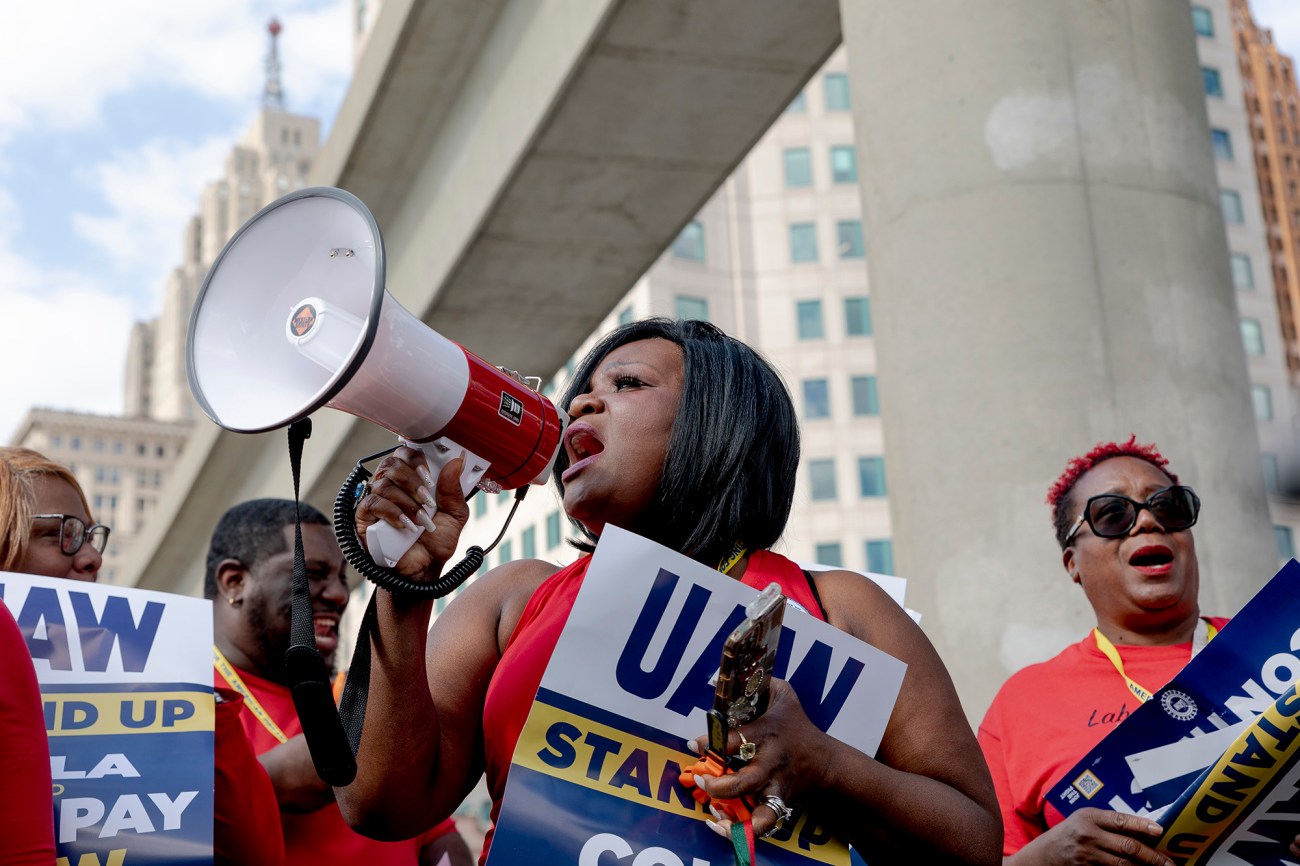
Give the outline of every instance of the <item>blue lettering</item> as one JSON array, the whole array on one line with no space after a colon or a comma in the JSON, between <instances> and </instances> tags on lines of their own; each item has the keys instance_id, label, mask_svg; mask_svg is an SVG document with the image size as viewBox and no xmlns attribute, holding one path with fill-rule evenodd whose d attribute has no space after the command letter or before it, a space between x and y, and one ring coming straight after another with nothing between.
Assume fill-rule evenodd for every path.
<instances>
[{"instance_id":1,"label":"blue lettering","mask_svg":"<svg viewBox=\"0 0 1300 866\"><path fill-rule=\"evenodd\" d=\"M119 716L121 724L128 728L147 728L153 725L157 717L158 701L150 699L142 702L143 710L137 720L133 707L137 704L135 700L126 700L121 704Z\"/></svg>"},{"instance_id":2,"label":"blue lettering","mask_svg":"<svg viewBox=\"0 0 1300 866\"><path fill-rule=\"evenodd\" d=\"M60 729L66 731L84 729L92 726L98 721L98 709L94 704L76 700L63 701Z\"/></svg>"},{"instance_id":3,"label":"blue lettering","mask_svg":"<svg viewBox=\"0 0 1300 866\"><path fill-rule=\"evenodd\" d=\"M684 655L685 649L710 597L708 590L701 586L692 586L681 612L673 626L659 658L652 670L646 671L642 666L644 648L648 646L665 615L668 603L680 578L661 568L616 666L616 680L624 690L643 699L657 698L667 690ZM641 653L635 652L637 647L643 648Z\"/></svg>"},{"instance_id":4,"label":"blue lettering","mask_svg":"<svg viewBox=\"0 0 1300 866\"><path fill-rule=\"evenodd\" d=\"M555 769L565 769L573 765L576 758L576 750L573 743L581 736L581 729L567 722L557 722L548 728L545 735L546 742L549 748L538 753L538 757L542 762Z\"/></svg>"},{"instance_id":5,"label":"blue lettering","mask_svg":"<svg viewBox=\"0 0 1300 866\"><path fill-rule=\"evenodd\" d=\"M814 641L812 646L789 679L789 683L799 697L802 706L810 721L823 731L827 730L837 717L865 666L861 660L848 658L829 692L825 691L831 658L831 647L819 641Z\"/></svg>"},{"instance_id":6,"label":"blue lettering","mask_svg":"<svg viewBox=\"0 0 1300 866\"><path fill-rule=\"evenodd\" d=\"M584 738L584 742L592 746L592 753L586 773L587 777L599 782L605 757L609 754L618 752L621 747L619 742L599 735L589 731Z\"/></svg>"},{"instance_id":7,"label":"blue lettering","mask_svg":"<svg viewBox=\"0 0 1300 866\"><path fill-rule=\"evenodd\" d=\"M660 802L669 803L674 797L678 804L694 811L701 809L701 805L695 801L692 791L680 783L680 779L683 769L680 764L672 761L667 761L660 779L657 798Z\"/></svg>"},{"instance_id":8,"label":"blue lettering","mask_svg":"<svg viewBox=\"0 0 1300 866\"><path fill-rule=\"evenodd\" d=\"M610 785L615 788L626 787L632 787L641 795L647 798L651 796L649 778L648 753L642 749L634 749L631 753L610 779Z\"/></svg>"},{"instance_id":9,"label":"blue lettering","mask_svg":"<svg viewBox=\"0 0 1300 866\"><path fill-rule=\"evenodd\" d=\"M119 644L124 672L140 672L144 670L165 606L159 602L149 601L138 624L133 617L128 599L118 596L107 597L102 618L96 617L89 594L70 591L69 595L80 632L83 659L87 670L101 672L106 671L114 644Z\"/></svg>"},{"instance_id":10,"label":"blue lettering","mask_svg":"<svg viewBox=\"0 0 1300 866\"><path fill-rule=\"evenodd\" d=\"M677 687L667 703L666 708L684 717L697 709L708 710L712 708L715 690L710 681L718 670L723 649L727 637L744 620L744 608L738 604L718 630Z\"/></svg>"},{"instance_id":11,"label":"blue lettering","mask_svg":"<svg viewBox=\"0 0 1300 866\"><path fill-rule=\"evenodd\" d=\"M163 702L163 727L173 727L179 722L191 717L195 714L195 707L189 700L168 699Z\"/></svg>"},{"instance_id":12,"label":"blue lettering","mask_svg":"<svg viewBox=\"0 0 1300 866\"><path fill-rule=\"evenodd\" d=\"M47 587L31 587L16 621L23 633L33 659L46 659L53 670L72 670L72 664L66 626L57 591ZM34 633L43 626L46 638L37 638Z\"/></svg>"}]
</instances>

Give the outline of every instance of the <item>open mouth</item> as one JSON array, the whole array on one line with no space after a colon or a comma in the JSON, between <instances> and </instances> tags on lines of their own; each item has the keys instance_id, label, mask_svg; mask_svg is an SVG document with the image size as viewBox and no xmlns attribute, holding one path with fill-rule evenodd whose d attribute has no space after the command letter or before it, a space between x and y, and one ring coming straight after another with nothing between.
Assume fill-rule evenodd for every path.
<instances>
[{"instance_id":1,"label":"open mouth","mask_svg":"<svg viewBox=\"0 0 1300 866\"><path fill-rule=\"evenodd\" d=\"M589 427L582 427L569 435L569 446L576 460L581 460L600 453L604 451L604 445L594 434Z\"/></svg>"},{"instance_id":2,"label":"open mouth","mask_svg":"<svg viewBox=\"0 0 1300 866\"><path fill-rule=\"evenodd\" d=\"M1146 545L1137 550L1130 556L1129 565L1138 571L1147 574L1160 574L1168 572L1172 566L1174 558L1172 550L1162 545Z\"/></svg>"},{"instance_id":3,"label":"open mouth","mask_svg":"<svg viewBox=\"0 0 1300 866\"><path fill-rule=\"evenodd\" d=\"M337 647L338 637L338 628L340 619L337 614L323 613L316 613L313 617L313 628L318 650L329 651Z\"/></svg>"},{"instance_id":4,"label":"open mouth","mask_svg":"<svg viewBox=\"0 0 1300 866\"><path fill-rule=\"evenodd\" d=\"M570 465L561 476L561 481L565 482L593 460L605 450L604 444L598 439L590 425L582 423L570 426L566 439L567 450L570 461Z\"/></svg>"}]
</instances>

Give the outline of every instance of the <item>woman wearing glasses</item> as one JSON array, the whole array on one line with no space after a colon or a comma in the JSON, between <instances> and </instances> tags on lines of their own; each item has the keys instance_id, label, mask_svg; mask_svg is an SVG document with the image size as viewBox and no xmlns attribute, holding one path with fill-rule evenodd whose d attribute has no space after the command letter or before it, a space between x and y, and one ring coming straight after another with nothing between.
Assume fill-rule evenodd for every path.
<instances>
[{"instance_id":1,"label":"woman wearing glasses","mask_svg":"<svg viewBox=\"0 0 1300 866\"><path fill-rule=\"evenodd\" d=\"M0 448L0 462L16 483L8 488L10 492L0 504L0 571L11 571L92 582L96 580L109 535L109 527L94 523L85 496L74 475L65 467L30 449L13 447Z\"/></svg>"},{"instance_id":2,"label":"woman wearing glasses","mask_svg":"<svg viewBox=\"0 0 1300 866\"><path fill-rule=\"evenodd\" d=\"M1066 573L1081 587L1096 616L1096 628L1052 659L1017 672L1001 687L977 735L992 773L1004 824L1005 864L1173 864L1153 847L1163 829L1152 820L1094 808L1081 809L1066 819L1045 801L1046 793L1111 730L1174 676L1227 620L1202 616L1198 605L1199 575L1192 530L1200 509L1198 496L1178 480L1154 445L1140 445L1134 436L1124 443L1103 443L1071 461L1047 495Z\"/></svg>"}]
</instances>

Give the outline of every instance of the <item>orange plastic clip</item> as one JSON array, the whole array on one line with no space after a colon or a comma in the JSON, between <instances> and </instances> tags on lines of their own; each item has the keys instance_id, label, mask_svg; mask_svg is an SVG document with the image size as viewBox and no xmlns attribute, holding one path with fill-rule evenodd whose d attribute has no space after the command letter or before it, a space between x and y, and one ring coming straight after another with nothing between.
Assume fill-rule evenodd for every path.
<instances>
[{"instance_id":1,"label":"orange plastic clip","mask_svg":"<svg viewBox=\"0 0 1300 866\"><path fill-rule=\"evenodd\" d=\"M751 819L752 808L744 798L730 799L713 799L696 785L695 776L700 775L719 777L733 773L725 760L710 750L699 761L683 770L679 778L681 783L692 790L693 797L701 804L707 806L711 805L733 822L745 822Z\"/></svg>"}]
</instances>

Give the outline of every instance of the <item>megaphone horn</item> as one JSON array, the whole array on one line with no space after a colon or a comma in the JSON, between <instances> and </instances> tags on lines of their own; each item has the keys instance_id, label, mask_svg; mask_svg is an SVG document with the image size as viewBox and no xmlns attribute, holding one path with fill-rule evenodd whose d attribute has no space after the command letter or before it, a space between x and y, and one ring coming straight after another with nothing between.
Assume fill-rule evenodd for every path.
<instances>
[{"instance_id":1,"label":"megaphone horn","mask_svg":"<svg viewBox=\"0 0 1300 866\"><path fill-rule=\"evenodd\" d=\"M261 432L286 426L325 405L367 419L415 444L448 439L482 459L485 485L509 490L530 483L546 483L568 417L519 377L502 371L431 329L396 302L384 287L385 256L381 235L373 216L358 198L337 188L315 187L288 194L262 209L233 236L212 266L196 301L189 329L186 372L200 408L222 428L239 432Z\"/></svg>"}]
</instances>

